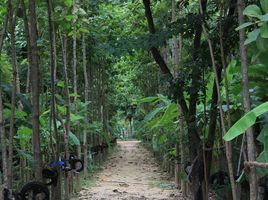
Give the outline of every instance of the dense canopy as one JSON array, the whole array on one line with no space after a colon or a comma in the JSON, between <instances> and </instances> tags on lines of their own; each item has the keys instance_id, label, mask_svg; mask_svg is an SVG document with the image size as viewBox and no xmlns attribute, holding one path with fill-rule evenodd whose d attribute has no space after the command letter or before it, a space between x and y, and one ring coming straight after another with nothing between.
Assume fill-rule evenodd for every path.
<instances>
[{"instance_id":1,"label":"dense canopy","mask_svg":"<svg viewBox=\"0 0 268 200\"><path fill-rule=\"evenodd\" d=\"M0 5L0 124L1 148L0 165L1 195L11 195L11 191L21 191L22 196L24 186L50 194L51 199L68 199L80 190L81 186L88 183L111 149L115 149L116 140L138 139L155 155L163 169L168 172L184 197L195 199L208 199L211 195L218 199L267 199L268 125L268 0L155 0L1 0ZM80 171L76 164L83 165ZM52 182L45 186L47 179Z\"/></svg>"}]
</instances>

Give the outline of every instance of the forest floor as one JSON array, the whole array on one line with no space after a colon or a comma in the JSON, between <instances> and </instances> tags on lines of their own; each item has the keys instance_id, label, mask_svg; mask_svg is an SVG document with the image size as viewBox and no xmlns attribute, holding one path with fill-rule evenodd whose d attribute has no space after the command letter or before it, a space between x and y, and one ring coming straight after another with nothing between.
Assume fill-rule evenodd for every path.
<instances>
[{"instance_id":1,"label":"forest floor","mask_svg":"<svg viewBox=\"0 0 268 200\"><path fill-rule=\"evenodd\" d=\"M151 153L138 141L118 141L116 150L108 156L102 170L94 175L96 181L93 186L83 187L76 199L83 200L115 200L119 199L124 200L162 200L183 199L177 188L176 189L169 186L173 186L172 182L168 181L168 175L163 172L159 167L159 165Z\"/></svg>"}]
</instances>

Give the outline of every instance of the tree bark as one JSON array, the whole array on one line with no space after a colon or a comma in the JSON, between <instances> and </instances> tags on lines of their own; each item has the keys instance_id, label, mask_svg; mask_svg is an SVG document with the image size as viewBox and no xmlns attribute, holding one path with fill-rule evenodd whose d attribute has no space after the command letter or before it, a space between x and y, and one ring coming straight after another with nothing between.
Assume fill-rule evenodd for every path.
<instances>
[{"instance_id":1,"label":"tree bark","mask_svg":"<svg viewBox=\"0 0 268 200\"><path fill-rule=\"evenodd\" d=\"M186 156L185 149L186 148L185 146L182 138L184 137L185 133L185 118L182 113L183 113L182 109L183 108L179 107L181 113L180 120L181 118L180 122L179 127L180 125L180 130L181 138L180 143L181 149L181 171L185 169L182 166L184 166L186 163L185 154ZM179 34L179 54L179 63L182 64L182 57L183 59L182 51L182 47L183 41L182 34ZM187 182L183 180L181 180L181 188L182 194L185 198L187 195ZM179 18L181 18L182 17L183 1L179 1ZM177 78L179 78L178 76Z\"/></svg>"},{"instance_id":2,"label":"tree bark","mask_svg":"<svg viewBox=\"0 0 268 200\"><path fill-rule=\"evenodd\" d=\"M211 149L206 153L207 169L207 174L209 177L210 173L212 159L212 155L214 144L216 129L218 110L217 106L218 100L218 96L216 82L215 80L214 82L211 99L211 104L209 116L210 121L209 124L208 138L206 144L206 148ZM236 0L231 0L229 6L229 10L228 14L225 19L227 19L232 18L223 25L223 40L227 39L228 35L231 25L234 21L233 16L235 13L236 4ZM221 78L223 66L219 65L217 68L217 77L218 77L220 82L221 82Z\"/></svg>"},{"instance_id":3,"label":"tree bark","mask_svg":"<svg viewBox=\"0 0 268 200\"><path fill-rule=\"evenodd\" d=\"M194 65L192 71L192 78L191 76L192 81L190 98L189 109L183 96L183 80L178 81L179 84L174 84L174 80L164 60L157 49L158 48L152 47L151 52L155 60L159 66L163 74L166 74L171 77L170 79L170 83L173 88L176 97L182 109L183 115L185 116L188 127L188 133L189 139L192 143L193 148L189 148L191 160L196 162L193 162L194 166L191 175L192 183L191 187L193 192L194 199L198 199L202 198L200 194L200 182L203 176L204 178L203 171L202 156L199 150L201 149L200 143L200 139L199 134L196 127L196 121L195 117L196 113L196 103L197 101L199 84L198 79L200 75L200 68ZM155 29L152 15L150 5L150 0L142 0L145 7L145 13L150 33L154 35L156 31ZM196 32L194 40L194 45L193 60L195 61L198 57L198 51L200 47L202 28L201 24L196 28ZM206 0L202 0L202 6L204 11L206 10L206 6L207 2Z\"/></svg>"},{"instance_id":4,"label":"tree bark","mask_svg":"<svg viewBox=\"0 0 268 200\"><path fill-rule=\"evenodd\" d=\"M211 41L209 37L206 29L204 24L203 22L202 27L203 31L206 38L208 42L210 53L212 64L213 69L215 76L215 81L217 90L218 98L218 103L220 112L221 126L222 124L223 133L226 134L226 128L224 120L223 112L222 107L222 103L220 91L220 82L218 77L216 65L215 61L214 54ZM231 184L233 200L236 200L237 198L237 191L235 182L234 177L231 153L232 150L229 142L225 142L226 152L227 162L228 166L229 176ZM203 13L203 12L201 4L201 0L199 0L200 4L200 9L202 15Z\"/></svg>"},{"instance_id":5,"label":"tree bark","mask_svg":"<svg viewBox=\"0 0 268 200\"><path fill-rule=\"evenodd\" d=\"M83 59L83 69L84 73L85 89L85 103L88 104L89 100L89 92L90 92L89 88L89 84L87 68L87 59L86 42L86 37L84 33L82 36L82 41ZM87 175L88 159L87 148L88 150L87 133L88 133L86 129L84 129L83 136L83 143L84 161L84 174ZM89 111L87 104L86 107L86 113L90 112ZM89 123L88 121L89 117L87 113L87 123Z\"/></svg>"},{"instance_id":6,"label":"tree bark","mask_svg":"<svg viewBox=\"0 0 268 200\"><path fill-rule=\"evenodd\" d=\"M3 176L3 180L2 183L4 188L7 188L8 186L8 164L7 153L6 138L6 134L4 125L3 110L2 92L2 90L0 87L0 135L1 139L2 161ZM2 193L0 196L1 197Z\"/></svg>"},{"instance_id":7,"label":"tree bark","mask_svg":"<svg viewBox=\"0 0 268 200\"><path fill-rule=\"evenodd\" d=\"M51 75L51 115L53 123L53 128L55 135L54 133L56 140L56 152L53 152L54 154L54 160L59 160L60 158L60 137L57 128L57 107L56 100L55 96L56 92L55 82L56 78L57 60L56 43L56 34L54 22L53 9L52 1L51 0L47 0L48 16L49 29L50 41L50 63L51 67L50 71ZM58 173L57 181L57 185L54 187L52 187L52 198L55 199L61 199L61 173ZM51 140L52 145L51 146L52 150L54 151L54 149L52 141ZM60 171L60 167L58 165L56 170Z\"/></svg>"},{"instance_id":8,"label":"tree bark","mask_svg":"<svg viewBox=\"0 0 268 200\"><path fill-rule=\"evenodd\" d=\"M68 84L67 62L67 37L65 33L62 36L62 52L63 56L64 74L64 87L66 102L66 119L65 123L64 140L64 148L65 158L68 159L69 159L70 155L69 150L69 141L70 123L70 100ZM65 177L64 181L65 187L65 198L68 198L69 196L69 172L65 173Z\"/></svg>"},{"instance_id":9,"label":"tree bark","mask_svg":"<svg viewBox=\"0 0 268 200\"><path fill-rule=\"evenodd\" d=\"M155 60L160 67L161 70L163 74L168 74L169 76L173 76L172 75L166 64L164 60L160 54L160 53L156 47L152 47L151 50L151 52ZM150 0L143 0L143 1L145 8L145 14L147 19L148 25L149 30L151 34L155 34L156 32L152 15L150 5Z\"/></svg>"},{"instance_id":10,"label":"tree bark","mask_svg":"<svg viewBox=\"0 0 268 200\"><path fill-rule=\"evenodd\" d=\"M248 75L248 66L247 53L246 48L244 44L245 38L245 30L243 29L239 30L240 45L241 67L242 73L243 95L243 99L244 111L248 113L251 109L249 90ZM250 196L250 200L256 200L257 198L257 192L258 186L256 172L256 167L252 166L249 171ZM249 128L246 132L247 145L247 149L248 161L251 162L255 161L255 146L254 142L253 129ZM243 24L245 22L244 18L243 13L245 6L244 2L243 0L239 0L237 1L238 7L238 15L239 25Z\"/></svg>"},{"instance_id":11,"label":"tree bark","mask_svg":"<svg viewBox=\"0 0 268 200\"><path fill-rule=\"evenodd\" d=\"M2 89L0 87L0 134L1 140L2 160L3 178L2 182L3 186L3 188L6 188L8 185L8 161L7 154L6 137L6 133L4 124L3 109L3 108ZM7 3L7 11L6 18L4 22L0 37L0 56L1 58L2 49L5 36L9 20L10 4L10 0ZM1 74L0 75L0 84L2 80ZM1 197L2 197L2 193L0 196Z\"/></svg>"},{"instance_id":12,"label":"tree bark","mask_svg":"<svg viewBox=\"0 0 268 200\"><path fill-rule=\"evenodd\" d=\"M14 139L13 141L15 129L14 131L15 119L16 102L17 82L17 63L16 48L15 31L16 19L16 15L14 15L14 10L11 1L9 7L10 8L9 17L10 38L10 44L11 50L10 48L12 60L12 71L13 75L12 86L11 109L10 123L9 138L9 147L8 176L8 187L10 190L13 186L13 167L14 147ZM17 0L17 6L15 7L18 7L19 0Z\"/></svg>"},{"instance_id":13,"label":"tree bark","mask_svg":"<svg viewBox=\"0 0 268 200\"><path fill-rule=\"evenodd\" d=\"M76 0L73 0L73 10L74 14L73 27L73 81L74 95L75 93L73 104L74 102L74 111L75 115L76 115L78 111L77 108L77 96L78 92L77 87L77 38L76 33L77 35L77 29L76 24L77 22L75 10L77 9L76 6ZM76 179L76 187L75 189L79 190L80 186L80 178L79 174L74 174L74 178ZM77 123L76 121L74 130L77 137L80 142L80 134L78 130L78 121ZM77 154L78 158L81 158L81 146L79 143L77 146Z\"/></svg>"},{"instance_id":14,"label":"tree bark","mask_svg":"<svg viewBox=\"0 0 268 200\"><path fill-rule=\"evenodd\" d=\"M37 45L37 39L38 35L37 26L36 4L36 0L29 0L29 45L30 66L31 72L31 78L32 100L32 126L33 131L32 138L32 144L34 163L34 171L35 179L40 180L41 180L42 176L41 152L40 151L41 147L40 146L40 134L39 113L39 109L40 81L39 64L38 53L39 51Z\"/></svg>"},{"instance_id":15,"label":"tree bark","mask_svg":"<svg viewBox=\"0 0 268 200\"><path fill-rule=\"evenodd\" d=\"M21 0L21 2L23 13L23 19L24 23L25 33L26 40L28 45L27 46L28 56L27 54L28 58L28 68L27 72L26 87L26 94L28 94L30 89L29 90L30 86L30 70L31 72L30 65L30 60L31 58L29 52L30 52L30 48L29 43L30 45L29 30L28 19L26 11L26 8L24 0Z\"/></svg>"},{"instance_id":16,"label":"tree bark","mask_svg":"<svg viewBox=\"0 0 268 200\"><path fill-rule=\"evenodd\" d=\"M174 78L176 79L178 78L179 68L179 53L178 42L176 36L173 36L173 53L172 51L173 56L174 70ZM179 185L180 181L180 171L179 160L176 159L175 162L175 168L174 166L175 172L175 184L178 185ZM176 20L176 0L172 0L172 22L175 22ZM179 143L178 141L175 145L176 153L176 158L180 157L179 156L180 149L179 147ZM181 129L179 129L180 131L178 132L181 132ZM179 119L182 120L182 119L183 118ZM180 110L180 105L179 108ZM179 133L178 136L179 138Z\"/></svg>"},{"instance_id":17,"label":"tree bark","mask_svg":"<svg viewBox=\"0 0 268 200\"><path fill-rule=\"evenodd\" d=\"M10 10L10 4L11 0L8 0L7 5L7 12L5 17L5 21L4 22L3 27L0 33L0 56L1 54L3 45L5 36L6 35L7 25L8 27L9 18L10 12L9 14Z\"/></svg>"}]
</instances>

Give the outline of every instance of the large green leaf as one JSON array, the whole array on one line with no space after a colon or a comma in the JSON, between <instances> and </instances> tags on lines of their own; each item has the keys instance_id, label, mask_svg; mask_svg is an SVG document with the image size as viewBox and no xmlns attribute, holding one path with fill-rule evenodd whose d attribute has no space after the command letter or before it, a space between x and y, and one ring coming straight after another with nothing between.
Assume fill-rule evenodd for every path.
<instances>
[{"instance_id":1,"label":"large green leaf","mask_svg":"<svg viewBox=\"0 0 268 200\"><path fill-rule=\"evenodd\" d=\"M260 28L260 34L262 38L268 38L268 24L266 23L264 23Z\"/></svg>"},{"instance_id":2,"label":"large green leaf","mask_svg":"<svg viewBox=\"0 0 268 200\"><path fill-rule=\"evenodd\" d=\"M257 16L262 15L261 9L256 5L252 4L254 5L250 5L246 7L243 13L243 14L248 16L251 17L259 17Z\"/></svg>"},{"instance_id":3,"label":"large green leaf","mask_svg":"<svg viewBox=\"0 0 268 200\"><path fill-rule=\"evenodd\" d=\"M153 97L148 97L137 100L138 105L139 104L144 103L152 103L158 100L159 98L155 96Z\"/></svg>"},{"instance_id":4,"label":"large green leaf","mask_svg":"<svg viewBox=\"0 0 268 200\"><path fill-rule=\"evenodd\" d=\"M261 50L259 51L263 52L267 51L268 43L267 39L263 38L260 36L259 35L256 41L256 43L258 50Z\"/></svg>"},{"instance_id":5,"label":"large green leaf","mask_svg":"<svg viewBox=\"0 0 268 200\"><path fill-rule=\"evenodd\" d=\"M71 145L80 145L80 141L79 140L76 136L77 135L74 135L70 130L69 135L69 141Z\"/></svg>"},{"instance_id":6,"label":"large green leaf","mask_svg":"<svg viewBox=\"0 0 268 200\"><path fill-rule=\"evenodd\" d=\"M152 119L152 120L148 122L144 125L142 125L144 126L140 128L146 128L151 129L156 126L159 121L160 121L161 117L160 115L160 117L156 117Z\"/></svg>"},{"instance_id":7,"label":"large green leaf","mask_svg":"<svg viewBox=\"0 0 268 200\"><path fill-rule=\"evenodd\" d=\"M159 107L155 109L148 114L144 117L143 123L146 123L153 119L157 114L163 112L164 109L166 109L166 107Z\"/></svg>"},{"instance_id":8,"label":"large green leaf","mask_svg":"<svg viewBox=\"0 0 268 200\"><path fill-rule=\"evenodd\" d=\"M232 140L242 134L255 123L256 119L256 118L265 113L268 112L268 102L267 102L258 106L249 112L247 113L231 127L224 137L223 136L224 140L228 141Z\"/></svg>"},{"instance_id":9,"label":"large green leaf","mask_svg":"<svg viewBox=\"0 0 268 200\"><path fill-rule=\"evenodd\" d=\"M248 38L245 40L244 44L247 45L257 40L258 37L260 33L260 29L256 29L254 30L248 34Z\"/></svg>"},{"instance_id":10,"label":"large green leaf","mask_svg":"<svg viewBox=\"0 0 268 200\"><path fill-rule=\"evenodd\" d=\"M258 17L261 21L266 22L268 21L268 12L267 14L258 16Z\"/></svg>"},{"instance_id":11,"label":"large green leaf","mask_svg":"<svg viewBox=\"0 0 268 200\"><path fill-rule=\"evenodd\" d=\"M260 0L261 7L264 12L267 13L268 13L268 1L266 0Z\"/></svg>"},{"instance_id":12,"label":"large green leaf","mask_svg":"<svg viewBox=\"0 0 268 200\"><path fill-rule=\"evenodd\" d=\"M167 126L165 125L170 125L173 121L174 123L175 118L177 118L179 114L178 105L174 103L173 103L169 105L165 112L163 116L153 128Z\"/></svg>"},{"instance_id":13,"label":"large green leaf","mask_svg":"<svg viewBox=\"0 0 268 200\"><path fill-rule=\"evenodd\" d=\"M256 23L251 22L247 22L241 25L235 29L237 31L245 28L254 24Z\"/></svg>"}]
</instances>

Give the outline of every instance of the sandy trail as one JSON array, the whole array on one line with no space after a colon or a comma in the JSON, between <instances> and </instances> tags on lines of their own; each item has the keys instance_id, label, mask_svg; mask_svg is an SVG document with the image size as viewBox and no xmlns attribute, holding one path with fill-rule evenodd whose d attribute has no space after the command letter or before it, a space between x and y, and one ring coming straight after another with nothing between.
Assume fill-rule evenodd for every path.
<instances>
[{"instance_id":1,"label":"sandy trail","mask_svg":"<svg viewBox=\"0 0 268 200\"><path fill-rule=\"evenodd\" d=\"M167 178L160 170L155 159L153 157L151 153L147 150L137 141L118 141L118 150L111 154L107 159L107 161L103 168L103 170L96 174L97 182L92 188L83 188L79 195L79 200L118 200L116 199L125 200L163 200L182 199L178 191L175 189L160 187L160 183L167 183Z\"/></svg>"}]
</instances>

